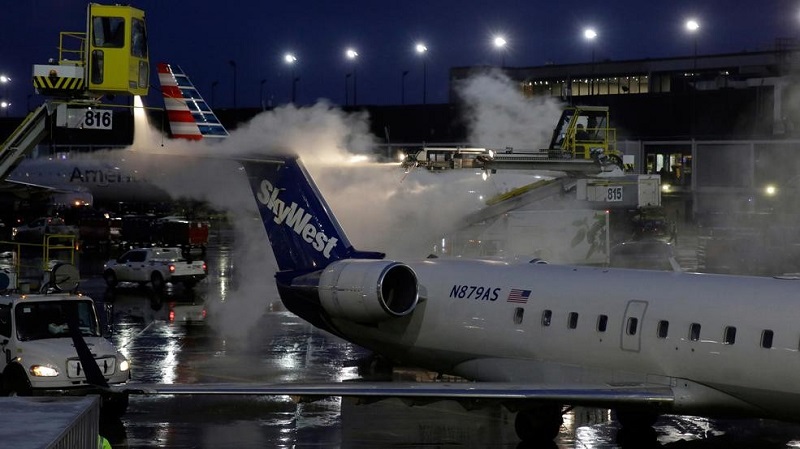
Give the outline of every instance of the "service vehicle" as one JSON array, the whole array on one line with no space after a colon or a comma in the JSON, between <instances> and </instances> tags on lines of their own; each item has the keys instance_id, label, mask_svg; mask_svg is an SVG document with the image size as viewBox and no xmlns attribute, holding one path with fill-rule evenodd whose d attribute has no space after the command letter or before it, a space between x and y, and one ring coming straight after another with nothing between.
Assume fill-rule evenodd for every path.
<instances>
[{"instance_id":1,"label":"service vehicle","mask_svg":"<svg viewBox=\"0 0 800 449\"><path fill-rule=\"evenodd\" d=\"M52 294L20 295L16 294L0 296L0 348L4 355L0 359L0 369L3 395L76 395L97 392L97 388L89 382L86 369L78 354L74 338L82 338L96 362L101 374L109 386L123 384L130 379L130 362L102 334L93 300L89 297L77 294L58 293ZM104 407L114 413L122 415L127 407L127 397L117 397L109 401L104 400Z\"/></svg>"},{"instance_id":2,"label":"service vehicle","mask_svg":"<svg viewBox=\"0 0 800 449\"><path fill-rule=\"evenodd\" d=\"M154 233L162 245L169 246L177 246L188 252L194 249L199 249L204 255L209 237L209 224L207 221L187 219L188 218L177 216L170 216L160 218L154 222Z\"/></svg>"},{"instance_id":3,"label":"service vehicle","mask_svg":"<svg viewBox=\"0 0 800 449\"><path fill-rule=\"evenodd\" d=\"M20 242L35 243L41 244L46 235L78 235L78 229L74 226L67 225L61 217L41 217L26 224L16 227L12 229L12 238L16 241Z\"/></svg>"},{"instance_id":4,"label":"service vehicle","mask_svg":"<svg viewBox=\"0 0 800 449\"><path fill-rule=\"evenodd\" d=\"M180 282L187 288L191 288L207 276L207 264L201 260L189 260L184 257L181 248L173 247L153 247L151 248L140 248L129 250L116 259L111 259L105 264L103 276L108 286L113 288L120 282L135 282L141 285L151 283L154 289L159 290L163 289L167 282L173 283Z\"/></svg>"},{"instance_id":5,"label":"service vehicle","mask_svg":"<svg viewBox=\"0 0 800 449\"><path fill-rule=\"evenodd\" d=\"M570 106L563 109L561 116L553 130L551 139L548 147L536 149L522 148L430 147L409 150L400 164L407 172L416 167L423 167L432 171L436 170L481 168L488 173L501 169L562 171L576 177L583 177L604 172L612 172L617 168L627 172L633 169L632 160L626 161L624 156L616 147L616 129L611 127L609 108L605 106Z\"/></svg>"}]
</instances>

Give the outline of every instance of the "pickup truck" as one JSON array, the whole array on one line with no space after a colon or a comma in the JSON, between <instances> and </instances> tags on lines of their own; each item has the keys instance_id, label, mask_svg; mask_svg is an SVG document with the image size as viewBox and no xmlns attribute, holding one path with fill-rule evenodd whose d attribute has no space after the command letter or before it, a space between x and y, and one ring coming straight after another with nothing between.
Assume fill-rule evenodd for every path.
<instances>
[{"instance_id":1,"label":"pickup truck","mask_svg":"<svg viewBox=\"0 0 800 449\"><path fill-rule=\"evenodd\" d=\"M102 335L93 300L85 295L58 293L43 295L0 295L0 350L4 354L0 359L0 383L3 395L77 395L102 392L98 385L91 385L87 379L86 370L76 349L74 338L81 338L91 352L103 378L109 386L125 384L130 378L130 362ZM128 403L127 396L103 399L103 408L107 411L120 415L124 413Z\"/></svg>"},{"instance_id":2,"label":"pickup truck","mask_svg":"<svg viewBox=\"0 0 800 449\"><path fill-rule=\"evenodd\" d=\"M135 282L143 285L150 282L155 290L162 290L167 282L175 283L180 281L187 288L193 288L196 284L207 276L207 266L204 261L197 260L189 261L183 257L181 249L174 247L153 247L151 248L141 248L129 250L116 259L109 260L104 267L103 276L108 286L113 288L120 282Z\"/></svg>"}]
</instances>

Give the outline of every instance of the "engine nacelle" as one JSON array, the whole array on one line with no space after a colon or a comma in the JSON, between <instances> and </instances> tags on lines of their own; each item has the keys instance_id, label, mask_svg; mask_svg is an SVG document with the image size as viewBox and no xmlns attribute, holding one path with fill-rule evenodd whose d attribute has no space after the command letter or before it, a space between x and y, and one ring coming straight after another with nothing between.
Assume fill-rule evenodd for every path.
<instances>
[{"instance_id":1,"label":"engine nacelle","mask_svg":"<svg viewBox=\"0 0 800 449\"><path fill-rule=\"evenodd\" d=\"M321 304L327 313L333 316L361 323L372 323L410 314L414 309L418 301L418 284L415 272L408 266L397 262L384 260L346 259L332 263L324 269L320 277L318 291Z\"/></svg>"}]
</instances>

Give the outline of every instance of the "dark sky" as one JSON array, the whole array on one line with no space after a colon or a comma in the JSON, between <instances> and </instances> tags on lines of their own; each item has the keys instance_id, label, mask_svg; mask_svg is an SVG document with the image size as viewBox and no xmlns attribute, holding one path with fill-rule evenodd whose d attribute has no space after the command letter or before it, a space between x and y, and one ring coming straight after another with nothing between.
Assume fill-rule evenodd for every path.
<instances>
[{"instance_id":1,"label":"dark sky","mask_svg":"<svg viewBox=\"0 0 800 449\"><path fill-rule=\"evenodd\" d=\"M345 75L353 66L344 56L345 47L352 46L360 53L356 63L359 104L399 104L401 100L401 73L409 70L405 83L406 103L422 103L422 60L414 51L415 42L424 41L427 46L427 103L439 103L448 101L448 70L453 66L500 65L501 55L490 43L494 33L503 33L509 41L504 64L516 66L589 62L593 44L597 61L685 56L693 53L693 40L684 29L685 20L692 15L702 23L697 39L698 53L721 53L770 49L778 37L797 37L800 26L800 0L677 0L650 2L640 0L584 1L505 1L432 0L428 1L326 0L270 1L266 0L194 1L136 0L130 4L146 11L152 65L160 61L179 64L211 103L213 81L219 81L213 93L213 107L233 107L233 70L228 61L237 61L237 105L254 107L260 104L261 79L265 79L264 95L278 105L290 99L291 74L282 57L288 50L296 54L297 102L305 105L324 97L337 104L344 103ZM70 0L5 0L0 11L0 72L10 76L11 116L20 115L27 109L28 95L32 94L32 66L57 56L59 31L84 31L86 2ZM592 45L585 41L581 31L587 26L595 27L599 35ZM38 104L37 97L30 97L30 104Z\"/></svg>"}]
</instances>

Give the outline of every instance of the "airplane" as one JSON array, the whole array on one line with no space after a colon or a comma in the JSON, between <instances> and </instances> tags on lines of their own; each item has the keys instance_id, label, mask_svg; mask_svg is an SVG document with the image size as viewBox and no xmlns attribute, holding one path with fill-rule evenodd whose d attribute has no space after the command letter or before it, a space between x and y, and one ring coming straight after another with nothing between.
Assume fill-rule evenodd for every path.
<instances>
[{"instance_id":1,"label":"airplane","mask_svg":"<svg viewBox=\"0 0 800 449\"><path fill-rule=\"evenodd\" d=\"M8 177L9 189L27 187L28 191L46 195L55 194L84 202L162 202L171 200L169 193L153 184L151 179L160 175L164 166L164 158L140 154L136 151L120 150L86 153L61 153L51 157L25 158ZM202 97L189 78L179 66L160 62L157 66L161 89L172 138L182 140L206 140L213 143L229 136L228 132ZM136 126L148 126L143 121Z\"/></svg>"},{"instance_id":2,"label":"airplane","mask_svg":"<svg viewBox=\"0 0 800 449\"><path fill-rule=\"evenodd\" d=\"M500 402L516 413L515 428L520 439L533 442L552 440L558 434L565 410L576 405L614 409L623 432L634 435L649 431L660 414L758 418L800 422L800 383L795 381L800 368L800 325L796 320L798 277L756 277L460 259L433 258L410 262L386 260L381 252L355 250L298 156L284 155L241 159L278 266L275 280L282 302L288 310L317 327L397 362L464 378L469 382L443 383L358 382L309 384L248 384L126 385L125 394L261 394L313 398L331 396L374 398L400 397L412 402L451 399L469 403L479 399Z\"/></svg>"}]
</instances>

